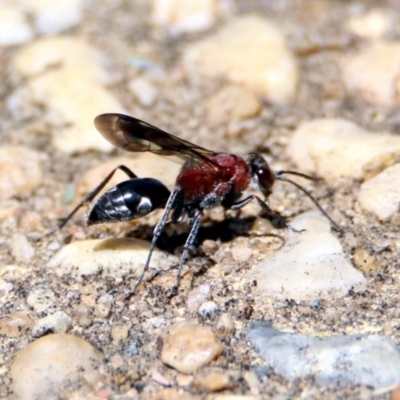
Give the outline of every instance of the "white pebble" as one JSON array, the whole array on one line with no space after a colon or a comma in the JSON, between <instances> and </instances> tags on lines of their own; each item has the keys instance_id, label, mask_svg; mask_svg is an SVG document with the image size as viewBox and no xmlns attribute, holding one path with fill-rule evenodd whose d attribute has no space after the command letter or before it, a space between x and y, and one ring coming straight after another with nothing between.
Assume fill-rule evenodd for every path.
<instances>
[{"instance_id":1,"label":"white pebble","mask_svg":"<svg viewBox=\"0 0 400 400\"><path fill-rule=\"evenodd\" d=\"M93 124L93 120L96 115L109 111L125 113L124 109L117 99L104 87L109 81L108 75L101 63L102 59L99 53L85 41L67 37L52 37L38 40L20 49L14 57L12 67L26 79L26 83L12 94L7 101L7 105L16 118L20 118L26 111L27 104L42 104L46 111L44 118L54 129L53 143L59 150L69 154L91 150L107 152L112 150L113 146L98 133Z\"/></svg>"},{"instance_id":2,"label":"white pebble","mask_svg":"<svg viewBox=\"0 0 400 400\"><path fill-rule=\"evenodd\" d=\"M359 36L366 38L373 39L377 39L383 37L386 32L389 31L392 21L391 15L386 11L382 9L373 9L366 13L359 15L354 16L348 21L347 25L351 31Z\"/></svg>"},{"instance_id":3,"label":"white pebble","mask_svg":"<svg viewBox=\"0 0 400 400\"><path fill-rule=\"evenodd\" d=\"M157 99L159 92L157 88L147 79L143 78L137 78L129 82L128 88L131 92L137 99L142 106L148 107L153 105Z\"/></svg>"},{"instance_id":4,"label":"white pebble","mask_svg":"<svg viewBox=\"0 0 400 400\"><path fill-rule=\"evenodd\" d=\"M44 176L42 168L42 161L43 155L31 149L21 146L2 146L0 149L0 171L2 171L2 175L0 181L0 198L5 199L13 196L26 194L36 188L42 183Z\"/></svg>"},{"instance_id":5,"label":"white pebble","mask_svg":"<svg viewBox=\"0 0 400 400\"><path fill-rule=\"evenodd\" d=\"M46 310L54 305L56 298L54 292L50 288L43 286L38 286L30 291L27 297L27 304L33 309L37 312L41 312Z\"/></svg>"},{"instance_id":6,"label":"white pebble","mask_svg":"<svg viewBox=\"0 0 400 400\"><path fill-rule=\"evenodd\" d=\"M362 96L366 101L381 105L393 106L398 103L399 99L398 95L400 87L400 81L398 78L400 71L400 45L398 42L377 41L365 47L357 53L351 54L344 58L341 65L343 80L344 84L349 92L355 96Z\"/></svg>"},{"instance_id":7,"label":"white pebble","mask_svg":"<svg viewBox=\"0 0 400 400\"><path fill-rule=\"evenodd\" d=\"M287 153L303 171L315 172L319 176L328 180L342 178L349 178L360 179L371 173L378 172L387 166L391 161L400 156L400 137L383 132L378 134L366 131L352 122L340 119L317 119L303 124L296 130L289 143Z\"/></svg>"},{"instance_id":8,"label":"white pebble","mask_svg":"<svg viewBox=\"0 0 400 400\"><path fill-rule=\"evenodd\" d=\"M358 200L361 206L364 210L373 214L382 221L387 221L399 211L400 207L400 164L395 164L394 166L390 167L371 179L368 180L362 184L358 196Z\"/></svg>"},{"instance_id":9,"label":"white pebble","mask_svg":"<svg viewBox=\"0 0 400 400\"><path fill-rule=\"evenodd\" d=\"M185 32L194 32L208 29L215 21L220 11L220 0L153 0L152 17L154 22L166 28L170 34L177 34Z\"/></svg>"},{"instance_id":10,"label":"white pebble","mask_svg":"<svg viewBox=\"0 0 400 400\"><path fill-rule=\"evenodd\" d=\"M200 306L198 312L201 317L206 318L213 318L217 313L219 309L218 310L218 305L213 301L206 301Z\"/></svg>"},{"instance_id":11,"label":"white pebble","mask_svg":"<svg viewBox=\"0 0 400 400\"><path fill-rule=\"evenodd\" d=\"M250 282L256 280L258 285L254 288L258 296L266 296L279 299L289 299L309 301L316 299L330 299L334 296L343 296L351 289L358 291L364 291L366 287L366 280L362 273L354 268L344 256L342 246L336 237L331 234L329 222L325 217L313 212L300 215L290 222L290 227L303 232L297 232L287 229L285 236L285 244L279 251L260 262L247 276Z\"/></svg>"},{"instance_id":12,"label":"white pebble","mask_svg":"<svg viewBox=\"0 0 400 400\"><path fill-rule=\"evenodd\" d=\"M79 281L88 276L101 274L104 279L111 277L120 282L128 275L137 277L141 271L146 260L148 254L150 243L137 239L112 238L101 240L85 240L72 243L62 248L53 258L49 264L49 268L53 268L59 276L67 275L71 276ZM168 270L171 266L177 262L177 257L165 253L156 249L153 253L148 273L152 276L160 270Z\"/></svg>"},{"instance_id":13,"label":"white pebble","mask_svg":"<svg viewBox=\"0 0 400 400\"><path fill-rule=\"evenodd\" d=\"M39 34L52 35L59 33L76 25L79 23L82 17L83 7L83 0L59 0L55 1L51 0L38 0L34 1L27 1L26 4L32 14L35 27Z\"/></svg>"},{"instance_id":14,"label":"white pebble","mask_svg":"<svg viewBox=\"0 0 400 400\"><path fill-rule=\"evenodd\" d=\"M40 337L48 333L65 333L71 328L72 324L72 320L64 311L58 311L53 314L47 316L36 321L34 326L32 329L32 337Z\"/></svg>"},{"instance_id":15,"label":"white pebble","mask_svg":"<svg viewBox=\"0 0 400 400\"><path fill-rule=\"evenodd\" d=\"M92 390L95 385L102 381L101 372L103 355L88 342L76 336L64 334L51 334L40 338L31 343L18 354L11 367L10 374L12 383L10 388L18 399L54 399L59 397L65 387L85 389L85 393Z\"/></svg>"},{"instance_id":16,"label":"white pebble","mask_svg":"<svg viewBox=\"0 0 400 400\"><path fill-rule=\"evenodd\" d=\"M294 57L286 43L284 36L280 30L267 19L254 15L238 17L228 23L218 32L201 41L190 44L186 49L183 55L183 63L189 74L201 74L207 77L221 77L235 83L245 86L256 93L267 97L270 101L280 103L293 100L297 91L298 71Z\"/></svg>"},{"instance_id":17,"label":"white pebble","mask_svg":"<svg viewBox=\"0 0 400 400\"><path fill-rule=\"evenodd\" d=\"M12 237L10 244L11 249L11 253L14 258L17 262L28 262L35 256L35 251L25 235L19 233L15 233Z\"/></svg>"},{"instance_id":18,"label":"white pebble","mask_svg":"<svg viewBox=\"0 0 400 400\"><path fill-rule=\"evenodd\" d=\"M201 304L205 302L211 295L211 288L209 284L203 284L195 288L189 293L187 301L187 308L189 312L193 312L197 311Z\"/></svg>"},{"instance_id":19,"label":"white pebble","mask_svg":"<svg viewBox=\"0 0 400 400\"><path fill-rule=\"evenodd\" d=\"M33 36L33 34L28 22L25 17L21 9L15 4L10 3L6 4L0 4L0 46L8 46L15 45L30 41Z\"/></svg>"}]
</instances>

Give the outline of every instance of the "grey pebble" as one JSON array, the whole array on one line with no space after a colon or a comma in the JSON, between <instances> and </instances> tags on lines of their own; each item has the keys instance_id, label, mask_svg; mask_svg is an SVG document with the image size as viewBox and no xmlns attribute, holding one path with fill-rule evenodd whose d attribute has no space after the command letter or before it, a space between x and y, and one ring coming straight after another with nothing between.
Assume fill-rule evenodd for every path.
<instances>
[{"instance_id":1,"label":"grey pebble","mask_svg":"<svg viewBox=\"0 0 400 400\"><path fill-rule=\"evenodd\" d=\"M37 338L42 336L48 333L65 333L71 328L72 324L72 320L64 311L58 311L53 314L40 319L37 321L32 329L32 336Z\"/></svg>"},{"instance_id":2,"label":"grey pebble","mask_svg":"<svg viewBox=\"0 0 400 400\"><path fill-rule=\"evenodd\" d=\"M313 376L317 384L327 386L367 385L376 389L400 383L400 353L394 341L390 338L377 335L351 335L347 336L341 335L326 337L315 337L283 332L272 327L267 322L253 322L248 329L248 338L262 357L276 373L290 380Z\"/></svg>"}]
</instances>

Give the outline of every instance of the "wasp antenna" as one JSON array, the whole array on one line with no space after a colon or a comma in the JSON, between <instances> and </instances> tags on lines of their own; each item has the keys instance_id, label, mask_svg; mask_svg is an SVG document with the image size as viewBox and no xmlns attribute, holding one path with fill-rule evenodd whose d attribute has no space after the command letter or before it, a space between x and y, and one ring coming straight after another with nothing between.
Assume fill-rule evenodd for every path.
<instances>
[{"instance_id":1,"label":"wasp antenna","mask_svg":"<svg viewBox=\"0 0 400 400\"><path fill-rule=\"evenodd\" d=\"M275 177L280 180L279 176L284 174L288 174L298 176L309 180L316 181L322 180L322 178L314 176L313 176L296 171L288 170L281 170L275 172Z\"/></svg>"},{"instance_id":2,"label":"wasp antenna","mask_svg":"<svg viewBox=\"0 0 400 400\"><path fill-rule=\"evenodd\" d=\"M340 227L327 213L322 207L319 203L310 192L300 185L294 181L283 176L279 173L289 173L294 175L313 179L313 178L307 175L293 171L280 171L276 174L275 175L276 179L290 183L296 187L304 193L314 204L330 222L333 228L339 232L343 232L343 228Z\"/></svg>"}]
</instances>

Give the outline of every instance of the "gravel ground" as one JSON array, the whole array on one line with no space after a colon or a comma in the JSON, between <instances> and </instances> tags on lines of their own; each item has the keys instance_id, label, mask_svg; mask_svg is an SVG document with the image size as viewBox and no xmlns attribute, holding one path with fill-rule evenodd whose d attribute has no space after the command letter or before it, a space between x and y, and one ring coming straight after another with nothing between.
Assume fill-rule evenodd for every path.
<instances>
[{"instance_id":1,"label":"gravel ground","mask_svg":"<svg viewBox=\"0 0 400 400\"><path fill-rule=\"evenodd\" d=\"M44 32L39 23L25 42L2 45L0 128L2 152L0 170L5 182L0 189L0 398L42 398L187 399L328 398L349 399L388 398L400 380L399 375L376 383L373 379L321 380L313 369L303 374L283 373L255 344L251 327L255 321L265 321L278 330L311 337L374 335L390 338L396 351L400 340L399 285L399 197L395 171L388 186L376 184L367 197L382 193L393 207L382 218L379 195L370 209L358 197L363 184L399 163L398 77L384 93L386 83L377 72L363 83L360 71L346 75L351 57L382 42L395 46L400 42L400 8L396 1L273 1L222 2L222 9L206 11L211 25L197 31L181 28L169 21L154 22L150 1L122 1L82 5L82 15L60 32ZM159 242L161 271L155 271L127 303L123 296L136 283L130 259L140 264L160 213L133 222L86 228L81 212L62 230L37 242L31 239L52 227L123 158L141 176L157 167L166 185L172 186L179 168L160 157L143 160L102 144L100 134L90 133L89 141L79 132L89 130L78 122L87 117L91 122L99 112L125 112L208 149L238 153L262 152L276 169L294 169L323 176L324 181L306 185L345 232L333 232L335 253L341 253L361 286L347 288L346 276L342 278L346 293L327 291L299 298L259 291L248 277L249 271L281 249L288 236L259 218L257 205L250 205L239 215L216 209L207 213L191 259L186 264L177 297L167 298L175 280L176 264L189 229L186 224L169 227ZM207 38L218 41L219 28L248 13L271 20L284 39L286 52L278 57L296 66L298 79L285 88L262 88L251 76L236 80L230 74L212 71L213 57L192 70L190 50ZM363 154L364 134L386 138L386 133L394 134L372 168L358 153L354 162L364 168L359 174L343 149L351 139L337 139L338 156L328 168L323 166L333 151L317 149L312 167L288 150L299 126L315 119L344 118L364 130L355 145ZM24 59L21 53L25 46L38 43L45 34L71 38L71 42L55 43L44 59L70 46L81 66L52 81L51 72L59 73L60 62L48 62L43 70L34 54ZM291 219L314 208L310 201L290 185L278 184L271 198L271 207ZM119 247L129 258L102 252L95 260L89 239L125 238L129 241L107 242L107 248ZM96 270L86 274L75 272L77 265L89 267L93 261ZM34 372L48 368L49 379L42 382ZM65 261L56 260L56 252L70 249ZM79 78L87 83L80 92L72 87ZM66 247L83 241L84 250ZM87 371L87 376L75 375L78 368ZM74 58L66 53L65 66ZM358 17L372 15L371 22ZM381 144L372 143L370 148L376 150ZM303 148L313 148L311 139ZM60 355L55 367L54 354ZM288 357L288 365L297 363Z\"/></svg>"}]
</instances>

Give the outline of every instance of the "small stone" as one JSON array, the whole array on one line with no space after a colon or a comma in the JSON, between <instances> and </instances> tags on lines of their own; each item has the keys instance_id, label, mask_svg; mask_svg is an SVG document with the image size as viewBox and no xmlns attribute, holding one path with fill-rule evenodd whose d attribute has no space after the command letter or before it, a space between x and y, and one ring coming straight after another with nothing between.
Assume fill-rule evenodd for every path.
<instances>
[{"instance_id":1,"label":"small stone","mask_svg":"<svg viewBox=\"0 0 400 400\"><path fill-rule=\"evenodd\" d=\"M267 296L279 299L290 299L302 301L310 301L316 299L330 299L334 296L343 296L351 289L357 292L366 290L366 280L362 273L354 268L346 259L341 245L337 238L331 234L329 221L323 216L313 212L309 212L298 216L290 222L290 226L301 233L287 228L285 234L285 244L279 251L261 261L247 276L250 282L257 281L257 285L254 289L258 296Z\"/></svg>"},{"instance_id":2,"label":"small stone","mask_svg":"<svg viewBox=\"0 0 400 400\"><path fill-rule=\"evenodd\" d=\"M359 269L365 273L369 273L370 271L375 270L378 266L378 262L375 256L374 256L364 248L357 248L353 255L353 261L355 266Z\"/></svg>"},{"instance_id":3,"label":"small stone","mask_svg":"<svg viewBox=\"0 0 400 400\"><path fill-rule=\"evenodd\" d=\"M188 312L192 313L197 311L201 304L203 303L210 298L211 294L211 288L209 284L203 284L195 288L189 293L187 301L187 308Z\"/></svg>"},{"instance_id":4,"label":"small stone","mask_svg":"<svg viewBox=\"0 0 400 400\"><path fill-rule=\"evenodd\" d=\"M81 282L87 276L102 274L102 279L113 278L118 282L122 282L127 275L138 277L145 263L149 251L150 243L138 239L116 238L99 240L87 240L75 242L63 247L53 258L49 264L49 268L54 269L56 273L60 276L68 275ZM149 268L149 273L145 280L149 279L161 270L166 271L177 262L177 257L165 253L159 250L154 250Z\"/></svg>"},{"instance_id":5,"label":"small stone","mask_svg":"<svg viewBox=\"0 0 400 400\"><path fill-rule=\"evenodd\" d=\"M216 323L215 328L219 336L227 336L232 335L235 329L234 323L229 313L221 313Z\"/></svg>"},{"instance_id":6,"label":"small stone","mask_svg":"<svg viewBox=\"0 0 400 400\"><path fill-rule=\"evenodd\" d=\"M185 32L195 32L205 30L211 27L214 23L220 11L221 6L219 0L202 0L198 1L178 0L153 0L152 17L154 22L166 28L170 34L177 34Z\"/></svg>"},{"instance_id":7,"label":"small stone","mask_svg":"<svg viewBox=\"0 0 400 400\"><path fill-rule=\"evenodd\" d=\"M228 23L218 32L198 42L192 44L187 47L183 55L183 63L189 74L202 75L213 78L218 77L243 86L260 95L267 97L271 102L283 103L293 100L297 90L298 72L295 60L285 41L284 37L280 30L267 19L256 15L239 16Z\"/></svg>"},{"instance_id":8,"label":"small stone","mask_svg":"<svg viewBox=\"0 0 400 400\"><path fill-rule=\"evenodd\" d=\"M10 388L18 398L27 399L48 399L57 397L64 388L91 387L101 381L99 369L102 363L102 354L86 341L75 336L64 334L53 334L42 337L31 343L22 351L18 355L11 367L10 375L12 383Z\"/></svg>"},{"instance_id":9,"label":"small stone","mask_svg":"<svg viewBox=\"0 0 400 400\"><path fill-rule=\"evenodd\" d=\"M330 324L334 325L338 324L340 320L340 316L338 311L336 308L332 307L328 307L325 311L325 320Z\"/></svg>"},{"instance_id":10,"label":"small stone","mask_svg":"<svg viewBox=\"0 0 400 400\"><path fill-rule=\"evenodd\" d=\"M169 387L173 385L172 384L170 380L159 372L160 371L154 370L151 373L151 378L156 382L161 385L165 387Z\"/></svg>"},{"instance_id":11,"label":"small stone","mask_svg":"<svg viewBox=\"0 0 400 400\"><path fill-rule=\"evenodd\" d=\"M382 9L373 9L366 13L354 16L349 20L347 24L350 30L355 34L361 37L369 39L378 39L383 37L389 30L392 24L392 19L389 13Z\"/></svg>"},{"instance_id":12,"label":"small stone","mask_svg":"<svg viewBox=\"0 0 400 400\"><path fill-rule=\"evenodd\" d=\"M53 314L47 316L36 321L32 330L32 336L37 338L49 333L66 333L72 326L72 320L64 311L58 311Z\"/></svg>"},{"instance_id":13,"label":"small stone","mask_svg":"<svg viewBox=\"0 0 400 400\"><path fill-rule=\"evenodd\" d=\"M253 253L251 248L247 246L241 245L235 245L237 246L233 246L231 250L232 256L233 259L238 262L248 262L250 259Z\"/></svg>"},{"instance_id":14,"label":"small stone","mask_svg":"<svg viewBox=\"0 0 400 400\"><path fill-rule=\"evenodd\" d=\"M114 303L114 297L110 294L105 294L98 299L94 309L95 314L99 317L102 318L107 318L109 315L111 311L112 307Z\"/></svg>"},{"instance_id":15,"label":"small stone","mask_svg":"<svg viewBox=\"0 0 400 400\"><path fill-rule=\"evenodd\" d=\"M246 88L233 85L225 86L225 87L208 99L206 104L207 110L207 116L210 124L215 125L223 124L233 119L237 119L241 120L257 116L261 111L261 102L253 92Z\"/></svg>"},{"instance_id":16,"label":"small stone","mask_svg":"<svg viewBox=\"0 0 400 400\"><path fill-rule=\"evenodd\" d=\"M7 266L3 266L0 270L0 277L7 281L14 282L14 283L19 281L24 278L23 277L27 275L27 269L23 267L15 265L5 265Z\"/></svg>"},{"instance_id":17,"label":"small stone","mask_svg":"<svg viewBox=\"0 0 400 400\"><path fill-rule=\"evenodd\" d=\"M0 199L7 199L17 195L22 195L27 194L39 186L43 180L43 172L41 164L43 156L39 153L26 147L18 146L2 146L0 149L0 171L2 171L2 177L0 181Z\"/></svg>"},{"instance_id":18,"label":"small stone","mask_svg":"<svg viewBox=\"0 0 400 400\"><path fill-rule=\"evenodd\" d=\"M396 183L400 181L400 164L395 164L374 177L368 180L361 185L357 198L362 208L366 211L371 213L382 221L387 221L400 211L400 186Z\"/></svg>"},{"instance_id":19,"label":"small stone","mask_svg":"<svg viewBox=\"0 0 400 400\"><path fill-rule=\"evenodd\" d=\"M243 375L243 377L249 387L251 393L254 395L258 396L260 393L260 383L258 378L255 372L253 371L246 371Z\"/></svg>"},{"instance_id":20,"label":"small stone","mask_svg":"<svg viewBox=\"0 0 400 400\"><path fill-rule=\"evenodd\" d=\"M11 314L0 319L0 335L4 335L7 337L18 337L25 333L28 329L32 327L33 323L31 319L23 312L16 312Z\"/></svg>"},{"instance_id":21,"label":"small stone","mask_svg":"<svg viewBox=\"0 0 400 400\"><path fill-rule=\"evenodd\" d=\"M10 242L10 247L12 256L14 257L15 261L25 263L29 262L35 255L35 251L25 235L18 233L14 233Z\"/></svg>"},{"instance_id":22,"label":"small stone","mask_svg":"<svg viewBox=\"0 0 400 400\"><path fill-rule=\"evenodd\" d=\"M348 92L355 96L360 96L371 103L379 105L393 106L399 103L399 95L400 81L399 77L400 69L400 44L397 42L379 41L377 40L357 53L349 55L343 59L341 65L343 81Z\"/></svg>"},{"instance_id":23,"label":"small stone","mask_svg":"<svg viewBox=\"0 0 400 400\"><path fill-rule=\"evenodd\" d=\"M53 35L73 27L81 21L83 10L83 0L58 0L55 2L51 0L32 1L24 2L33 17L35 27L38 33L46 35Z\"/></svg>"},{"instance_id":24,"label":"small stone","mask_svg":"<svg viewBox=\"0 0 400 400\"><path fill-rule=\"evenodd\" d=\"M207 364L218 357L222 353L223 349L222 345L211 329L209 327L183 324L179 324L169 327L163 332L162 336L163 344L161 352L161 359L164 364L168 365L182 373L190 374Z\"/></svg>"},{"instance_id":25,"label":"small stone","mask_svg":"<svg viewBox=\"0 0 400 400\"><path fill-rule=\"evenodd\" d=\"M218 306L214 301L206 301L199 307L198 312L201 317L206 318L214 318L218 312L219 311Z\"/></svg>"},{"instance_id":26,"label":"small stone","mask_svg":"<svg viewBox=\"0 0 400 400\"><path fill-rule=\"evenodd\" d=\"M54 305L56 298L54 292L50 288L43 286L39 286L32 289L27 297L27 304L33 309L37 312L41 312L46 310Z\"/></svg>"},{"instance_id":27,"label":"small stone","mask_svg":"<svg viewBox=\"0 0 400 400\"><path fill-rule=\"evenodd\" d=\"M118 341L122 341L127 339L129 334L129 326L125 324L123 325L117 325L112 327L111 332L111 336L113 340Z\"/></svg>"},{"instance_id":28,"label":"small stone","mask_svg":"<svg viewBox=\"0 0 400 400\"><path fill-rule=\"evenodd\" d=\"M11 2L0 5L0 46L10 46L19 44L30 41L33 37L33 33L30 27L28 22L24 16L18 4L14 4Z\"/></svg>"},{"instance_id":29,"label":"small stone","mask_svg":"<svg viewBox=\"0 0 400 400\"><path fill-rule=\"evenodd\" d=\"M159 95L159 91L147 78L139 77L129 82L128 88L131 92L136 98L142 106L147 107L153 106Z\"/></svg>"},{"instance_id":30,"label":"small stone","mask_svg":"<svg viewBox=\"0 0 400 400\"><path fill-rule=\"evenodd\" d=\"M218 392L224 390L229 390L234 388L239 385L239 380L241 376L240 371L226 370L219 368L213 368L211 369L206 369L197 374L196 375L190 386L195 390L204 391L209 393Z\"/></svg>"},{"instance_id":31,"label":"small stone","mask_svg":"<svg viewBox=\"0 0 400 400\"><path fill-rule=\"evenodd\" d=\"M33 117L29 114L25 115L28 103L41 104L46 111L44 118L45 122L54 127L53 144L61 151L68 154L93 150L108 152L114 147L98 133L93 124L93 118L97 115L112 110L116 112L126 113L120 103L103 86L109 82L108 75L100 62L102 57L86 41L67 37L52 37L38 40L22 48L14 55L12 68L25 78L26 82L9 97L7 105L16 118L27 117Z\"/></svg>"},{"instance_id":32,"label":"small stone","mask_svg":"<svg viewBox=\"0 0 400 400\"><path fill-rule=\"evenodd\" d=\"M368 132L351 122L340 119L319 119L304 123L296 131L290 140L287 153L303 171L314 172L328 181L343 178L361 179L376 174L400 160L400 137L381 132L379 134Z\"/></svg>"},{"instance_id":33,"label":"small stone","mask_svg":"<svg viewBox=\"0 0 400 400\"><path fill-rule=\"evenodd\" d=\"M273 368L275 373L292 381L298 379L313 379L317 385L338 387L365 385L376 389L386 387L400 382L400 353L395 342L391 338L375 335L343 335L316 337L283 332L276 329L264 322L255 322L250 325L248 332L248 338L269 367Z\"/></svg>"}]
</instances>

